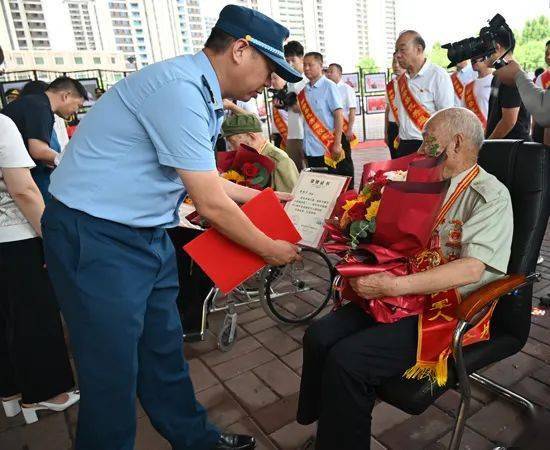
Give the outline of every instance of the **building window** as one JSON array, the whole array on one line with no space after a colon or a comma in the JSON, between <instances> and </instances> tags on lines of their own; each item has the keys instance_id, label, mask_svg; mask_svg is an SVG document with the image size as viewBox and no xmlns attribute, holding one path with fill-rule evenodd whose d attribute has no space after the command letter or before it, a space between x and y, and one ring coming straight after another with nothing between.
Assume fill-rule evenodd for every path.
<instances>
[{"instance_id":1,"label":"building window","mask_svg":"<svg viewBox=\"0 0 550 450\"><path fill-rule=\"evenodd\" d=\"M116 58L114 57L109 58L111 59L111 64L115 64L116 62Z\"/></svg>"},{"instance_id":2,"label":"building window","mask_svg":"<svg viewBox=\"0 0 550 450\"><path fill-rule=\"evenodd\" d=\"M23 58L21 57L16 57L16 64L19 65L23 65L24 63Z\"/></svg>"},{"instance_id":3,"label":"building window","mask_svg":"<svg viewBox=\"0 0 550 450\"><path fill-rule=\"evenodd\" d=\"M83 58L81 57L76 57L74 58L75 64L81 65L82 63L83 65Z\"/></svg>"},{"instance_id":4,"label":"building window","mask_svg":"<svg viewBox=\"0 0 550 450\"><path fill-rule=\"evenodd\" d=\"M99 57L93 57L93 60L94 64L101 64L101 58Z\"/></svg>"},{"instance_id":5,"label":"building window","mask_svg":"<svg viewBox=\"0 0 550 450\"><path fill-rule=\"evenodd\" d=\"M55 57L55 64L58 65L62 65L64 64L64 60L63 57Z\"/></svg>"},{"instance_id":6,"label":"building window","mask_svg":"<svg viewBox=\"0 0 550 450\"><path fill-rule=\"evenodd\" d=\"M43 65L44 63L44 58L42 57L35 57L34 60L36 65Z\"/></svg>"}]
</instances>

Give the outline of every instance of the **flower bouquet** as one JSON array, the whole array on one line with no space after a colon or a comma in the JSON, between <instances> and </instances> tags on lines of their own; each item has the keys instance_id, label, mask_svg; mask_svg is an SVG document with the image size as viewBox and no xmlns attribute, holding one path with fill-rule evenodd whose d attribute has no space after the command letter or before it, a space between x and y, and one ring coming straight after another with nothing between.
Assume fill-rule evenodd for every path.
<instances>
[{"instance_id":1,"label":"flower bouquet","mask_svg":"<svg viewBox=\"0 0 550 450\"><path fill-rule=\"evenodd\" d=\"M223 178L241 185L253 188L258 190L262 190L270 185L271 175L275 168L275 163L269 158L260 154L253 148L242 143L240 147L237 151L219 152L217 155L217 168Z\"/></svg>"},{"instance_id":2,"label":"flower bouquet","mask_svg":"<svg viewBox=\"0 0 550 450\"><path fill-rule=\"evenodd\" d=\"M415 295L367 300L358 296L349 286L345 279L382 272L389 272L395 275L403 275L428 269L438 264L437 255L433 253L427 254L437 216L446 194L449 183L442 180L442 164L445 156L434 158L422 158L415 155L394 160L374 163L365 165L360 193L349 191L342 195L337 204L334 217L327 222L329 241L324 247L327 252L337 254L342 258L336 269L344 279L340 297L344 300L355 302L379 322L394 322L404 317L421 313L426 297L422 295Z\"/></svg>"}]
</instances>

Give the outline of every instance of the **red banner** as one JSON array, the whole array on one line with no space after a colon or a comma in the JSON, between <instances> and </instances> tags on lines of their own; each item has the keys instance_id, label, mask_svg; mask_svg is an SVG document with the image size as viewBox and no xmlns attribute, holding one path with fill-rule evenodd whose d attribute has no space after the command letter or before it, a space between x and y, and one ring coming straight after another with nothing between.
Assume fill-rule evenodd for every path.
<instances>
[{"instance_id":1,"label":"red banner","mask_svg":"<svg viewBox=\"0 0 550 450\"><path fill-rule=\"evenodd\" d=\"M278 131L281 136L281 147L283 150L286 148L286 144L288 136L288 125L284 120L281 113L277 108L273 107L272 112L273 110L273 115L274 123Z\"/></svg>"},{"instance_id":2,"label":"red banner","mask_svg":"<svg viewBox=\"0 0 550 450\"><path fill-rule=\"evenodd\" d=\"M417 128L422 131L427 121L430 117L430 113L418 101L411 92L408 85L408 81L405 73L398 78L398 84L401 101L410 119Z\"/></svg>"},{"instance_id":3,"label":"red banner","mask_svg":"<svg viewBox=\"0 0 550 450\"><path fill-rule=\"evenodd\" d=\"M461 99L463 98L464 88L464 87L458 76L458 72L453 72L451 76L452 83L453 85L454 91L458 98Z\"/></svg>"},{"instance_id":4,"label":"red banner","mask_svg":"<svg viewBox=\"0 0 550 450\"><path fill-rule=\"evenodd\" d=\"M483 128L486 130L487 120L480 108L474 92L474 88L475 80L466 85L464 92L464 99L466 107L473 112L474 112L482 124Z\"/></svg>"}]
</instances>

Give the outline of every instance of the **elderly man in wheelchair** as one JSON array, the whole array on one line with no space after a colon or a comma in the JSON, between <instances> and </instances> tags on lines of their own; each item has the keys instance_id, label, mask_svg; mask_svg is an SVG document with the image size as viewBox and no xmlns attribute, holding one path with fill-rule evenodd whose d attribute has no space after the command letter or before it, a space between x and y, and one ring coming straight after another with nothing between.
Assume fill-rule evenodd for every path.
<instances>
[{"instance_id":1,"label":"elderly man in wheelchair","mask_svg":"<svg viewBox=\"0 0 550 450\"><path fill-rule=\"evenodd\" d=\"M424 129L424 143L418 152L432 155L446 153L443 176L451 182L444 205L451 207L435 232L439 242L439 252L446 262L429 270L404 276L393 276L386 272L350 279L350 285L359 296L365 299L421 294L428 295L445 291L456 292L463 298L487 283L504 276L509 262L513 232L513 214L509 191L503 184L476 164L484 138L482 126L474 114L464 108L450 108L436 113L427 123ZM420 333L419 316L409 316L392 323L378 323L368 314L354 303L347 304L312 324L304 335L304 357L297 420L304 425L319 421L315 448L321 450L362 450L370 448L371 413L377 397L376 388L389 378L400 376L419 363L418 357Z\"/></svg>"}]
</instances>

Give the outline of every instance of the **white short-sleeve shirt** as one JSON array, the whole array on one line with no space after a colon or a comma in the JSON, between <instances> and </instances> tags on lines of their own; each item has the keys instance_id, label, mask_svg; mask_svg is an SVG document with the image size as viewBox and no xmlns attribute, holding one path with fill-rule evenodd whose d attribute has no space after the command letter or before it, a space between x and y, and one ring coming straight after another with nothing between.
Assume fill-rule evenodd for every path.
<instances>
[{"instance_id":1,"label":"white short-sleeve shirt","mask_svg":"<svg viewBox=\"0 0 550 450\"><path fill-rule=\"evenodd\" d=\"M33 228L18 207L9 193L3 175L2 170L8 168L32 168L36 166L28 153L23 142L22 137L13 121L7 116L0 114L0 243L5 242L10 242L33 238L37 236Z\"/></svg>"},{"instance_id":2,"label":"white short-sleeve shirt","mask_svg":"<svg viewBox=\"0 0 550 450\"><path fill-rule=\"evenodd\" d=\"M431 114L439 110L454 106L454 91L450 77L447 72L443 68L426 61L421 69L412 79L407 72L404 76L408 79L409 89L418 102ZM396 102L399 118L399 138L402 140L422 140L422 133L412 122L403 104L398 89L396 95Z\"/></svg>"},{"instance_id":3,"label":"white short-sleeve shirt","mask_svg":"<svg viewBox=\"0 0 550 450\"><path fill-rule=\"evenodd\" d=\"M356 101L355 92L353 88L342 80L341 79L337 86L339 91L343 106L343 112L345 120L349 120L349 110L352 108L356 108Z\"/></svg>"}]
</instances>

